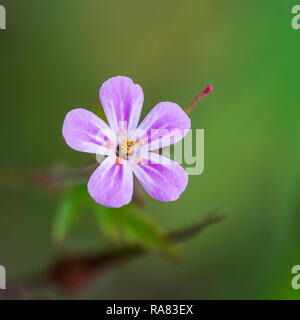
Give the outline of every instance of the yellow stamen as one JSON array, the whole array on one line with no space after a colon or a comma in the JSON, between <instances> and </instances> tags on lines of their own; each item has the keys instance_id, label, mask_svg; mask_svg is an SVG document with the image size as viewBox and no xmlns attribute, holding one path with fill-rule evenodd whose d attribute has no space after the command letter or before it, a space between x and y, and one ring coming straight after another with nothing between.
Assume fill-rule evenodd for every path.
<instances>
[{"instance_id":1,"label":"yellow stamen","mask_svg":"<svg viewBox=\"0 0 300 320\"><path fill-rule=\"evenodd\" d=\"M121 147L122 150L128 154L132 153L132 152L136 147L135 142L133 140L129 140L125 139L123 141L123 145Z\"/></svg>"}]
</instances>

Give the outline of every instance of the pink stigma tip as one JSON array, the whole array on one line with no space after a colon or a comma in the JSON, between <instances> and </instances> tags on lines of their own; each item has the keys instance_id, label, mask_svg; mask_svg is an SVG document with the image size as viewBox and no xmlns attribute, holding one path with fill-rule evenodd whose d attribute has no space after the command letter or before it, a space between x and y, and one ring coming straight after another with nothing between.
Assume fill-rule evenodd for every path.
<instances>
[{"instance_id":1,"label":"pink stigma tip","mask_svg":"<svg viewBox=\"0 0 300 320\"><path fill-rule=\"evenodd\" d=\"M202 94L205 95L212 91L213 89L213 88L210 84L203 92Z\"/></svg>"},{"instance_id":2,"label":"pink stigma tip","mask_svg":"<svg viewBox=\"0 0 300 320\"><path fill-rule=\"evenodd\" d=\"M185 112L188 114L192 111L192 110L199 102L202 98L203 98L214 89L213 88L210 84L193 102L186 108Z\"/></svg>"}]
</instances>

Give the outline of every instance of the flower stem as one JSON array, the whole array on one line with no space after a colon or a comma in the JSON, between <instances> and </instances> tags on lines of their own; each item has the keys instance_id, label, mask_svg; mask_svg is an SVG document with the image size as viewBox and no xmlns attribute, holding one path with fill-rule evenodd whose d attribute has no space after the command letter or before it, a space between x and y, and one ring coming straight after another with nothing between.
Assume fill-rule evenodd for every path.
<instances>
[{"instance_id":1,"label":"flower stem","mask_svg":"<svg viewBox=\"0 0 300 320\"><path fill-rule=\"evenodd\" d=\"M213 90L213 88L211 85L207 87L200 95L196 97L194 101L187 107L185 111L187 115L188 114L192 111L192 110L199 102L202 98L204 98L207 94Z\"/></svg>"}]
</instances>

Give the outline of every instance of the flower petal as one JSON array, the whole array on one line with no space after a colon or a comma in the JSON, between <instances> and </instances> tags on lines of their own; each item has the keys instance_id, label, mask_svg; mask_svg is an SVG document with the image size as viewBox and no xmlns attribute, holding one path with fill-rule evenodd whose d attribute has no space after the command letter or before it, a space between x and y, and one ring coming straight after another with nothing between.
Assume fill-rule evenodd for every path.
<instances>
[{"instance_id":1,"label":"flower petal","mask_svg":"<svg viewBox=\"0 0 300 320\"><path fill-rule=\"evenodd\" d=\"M108 155L114 151L107 147L109 141L115 142L116 138L113 132L103 120L102 120L93 113L87 110L83 109L74 109L67 114L64 121L62 133L65 140L68 145L72 148L78 151L83 152Z\"/></svg>"},{"instance_id":2,"label":"flower petal","mask_svg":"<svg viewBox=\"0 0 300 320\"><path fill-rule=\"evenodd\" d=\"M165 147L175 143L181 140L188 132L191 126L191 122L189 118L186 114L177 104L169 102L160 102L153 108L140 125L135 135L139 135L140 138L145 141L145 146L147 145L148 152L150 151ZM140 132L144 132L144 134L140 135Z\"/></svg>"},{"instance_id":3,"label":"flower petal","mask_svg":"<svg viewBox=\"0 0 300 320\"><path fill-rule=\"evenodd\" d=\"M157 154L149 153L149 159L143 159L142 163L138 164L130 163L134 173L144 188L149 194L152 198L162 201L173 201L177 200L180 195L185 189L187 185L188 181L188 176L184 169L177 163L171 160Z\"/></svg>"},{"instance_id":4,"label":"flower petal","mask_svg":"<svg viewBox=\"0 0 300 320\"><path fill-rule=\"evenodd\" d=\"M144 97L142 89L138 84L134 84L130 78L121 76L111 78L105 82L104 82L100 90L100 100L110 126L117 134L122 129L129 130L136 129L140 116L141 110L143 105ZM125 127L123 123L126 123Z\"/></svg>"},{"instance_id":5,"label":"flower petal","mask_svg":"<svg viewBox=\"0 0 300 320\"><path fill-rule=\"evenodd\" d=\"M133 175L131 167L125 163L121 165L116 164L116 156L111 156L106 159L103 162L94 172L90 178L88 184L88 191L91 196L96 202L108 207L118 208L129 203L131 201L133 192Z\"/></svg>"}]
</instances>

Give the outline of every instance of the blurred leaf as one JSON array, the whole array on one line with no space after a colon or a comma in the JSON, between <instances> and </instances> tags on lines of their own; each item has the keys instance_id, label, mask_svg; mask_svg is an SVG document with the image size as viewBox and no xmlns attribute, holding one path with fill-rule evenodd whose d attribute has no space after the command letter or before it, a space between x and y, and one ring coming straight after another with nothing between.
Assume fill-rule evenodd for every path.
<instances>
[{"instance_id":1,"label":"blurred leaf","mask_svg":"<svg viewBox=\"0 0 300 320\"><path fill-rule=\"evenodd\" d=\"M71 228L78 219L81 206L85 205L88 199L87 194L86 186L75 186L66 193L62 198L59 204L53 227L53 237L55 241L62 241Z\"/></svg>"},{"instance_id":2,"label":"blurred leaf","mask_svg":"<svg viewBox=\"0 0 300 320\"><path fill-rule=\"evenodd\" d=\"M108 238L115 241L121 242L122 240L122 236L120 232L120 230L119 224L117 217L113 213L111 209L107 209L106 207L95 204L94 206L93 204L93 212L96 218L99 227L102 233Z\"/></svg>"},{"instance_id":3,"label":"blurred leaf","mask_svg":"<svg viewBox=\"0 0 300 320\"><path fill-rule=\"evenodd\" d=\"M99 205L93 205L92 208L100 229L103 234L108 238L118 242L129 244L136 244L145 249L148 249L157 252L166 254L173 257L177 257L179 253L178 248L166 235L166 232L159 226L142 212L131 205L123 207L119 209L107 209L103 210L103 207L99 207Z\"/></svg>"},{"instance_id":4,"label":"blurred leaf","mask_svg":"<svg viewBox=\"0 0 300 320\"><path fill-rule=\"evenodd\" d=\"M76 214L76 204L73 199L71 193L67 193L69 194L64 195L60 202L54 223L53 230L53 237L55 241L62 241L73 222L74 222Z\"/></svg>"},{"instance_id":5,"label":"blurred leaf","mask_svg":"<svg viewBox=\"0 0 300 320\"><path fill-rule=\"evenodd\" d=\"M32 172L32 178L35 184L39 187L50 189L60 189L62 188L75 186L82 187L86 187L86 185L88 178L98 165L94 160L93 163L85 167L79 168L70 168L66 166L59 163L46 170L39 170Z\"/></svg>"}]
</instances>

